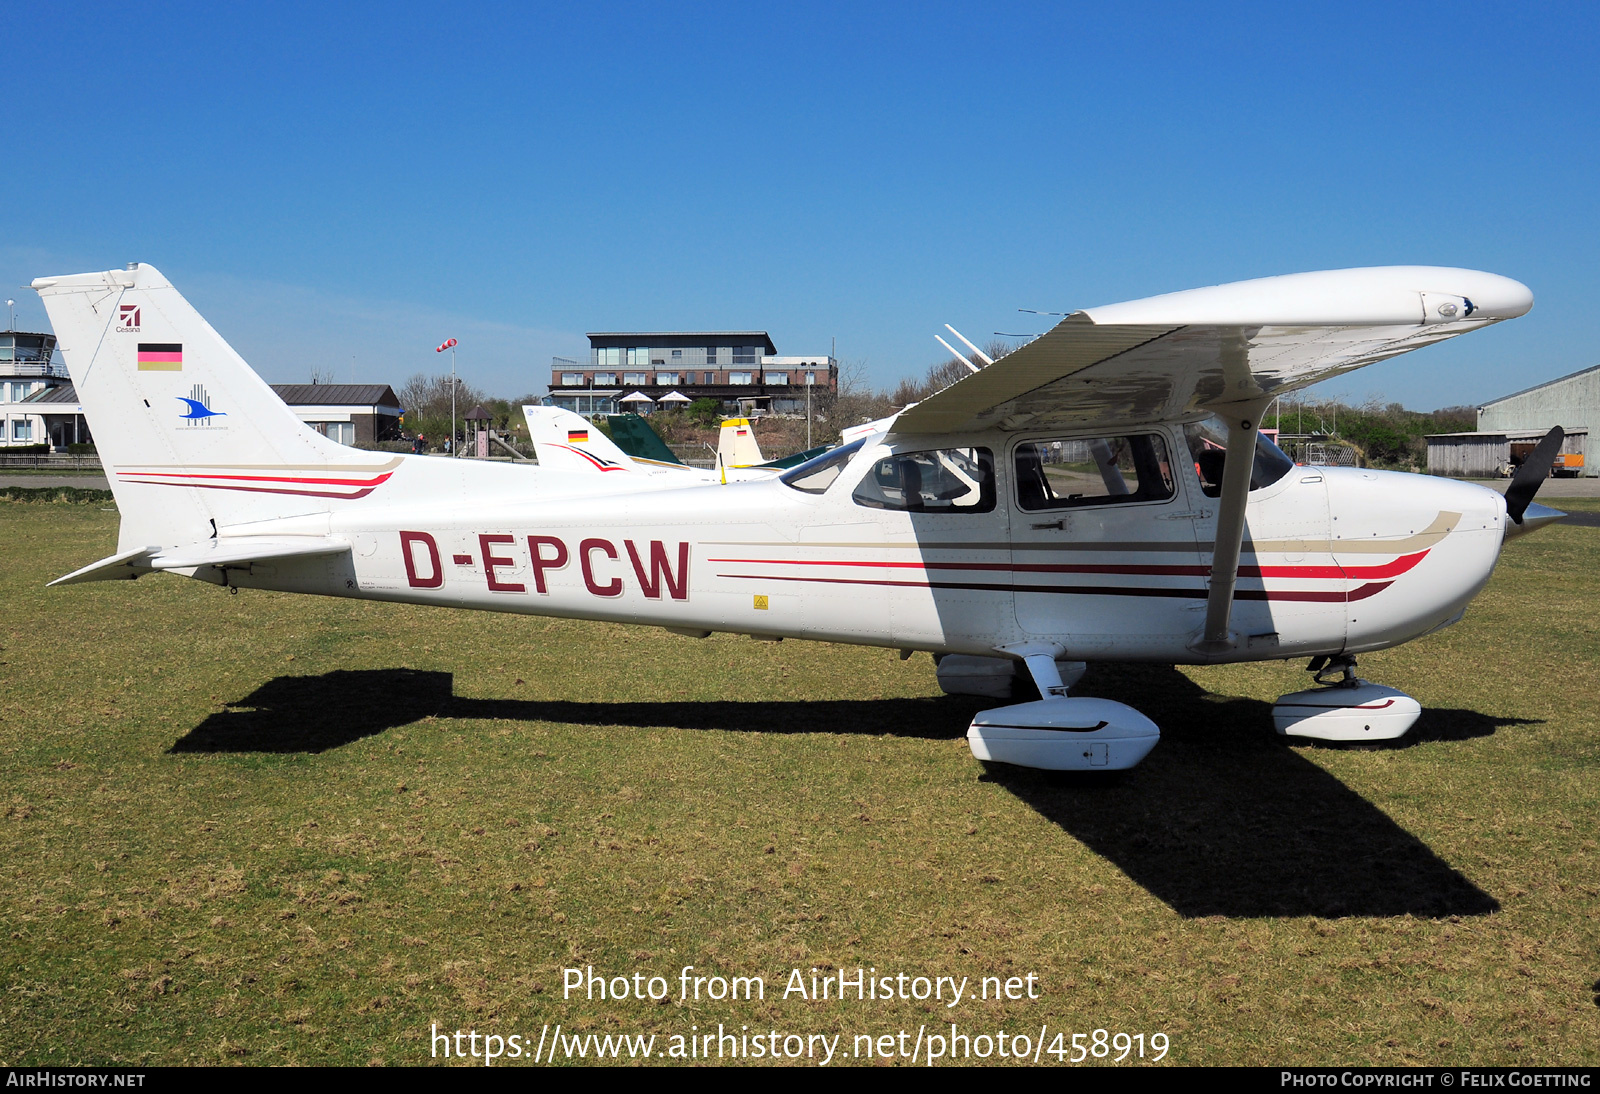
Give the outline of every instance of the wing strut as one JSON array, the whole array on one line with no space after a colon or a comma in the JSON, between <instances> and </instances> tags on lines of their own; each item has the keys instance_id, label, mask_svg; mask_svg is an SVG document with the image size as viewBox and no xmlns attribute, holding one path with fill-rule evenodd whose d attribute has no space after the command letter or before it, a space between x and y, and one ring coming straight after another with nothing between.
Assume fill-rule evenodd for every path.
<instances>
[{"instance_id":1,"label":"wing strut","mask_svg":"<svg viewBox=\"0 0 1600 1094\"><path fill-rule=\"evenodd\" d=\"M1245 517L1258 433L1259 416L1271 400L1264 399L1245 403L1234 403L1212 408L1228 427L1227 447L1203 634L1192 646L1200 653L1222 653L1233 647L1237 642L1229 627L1245 525Z\"/></svg>"}]
</instances>

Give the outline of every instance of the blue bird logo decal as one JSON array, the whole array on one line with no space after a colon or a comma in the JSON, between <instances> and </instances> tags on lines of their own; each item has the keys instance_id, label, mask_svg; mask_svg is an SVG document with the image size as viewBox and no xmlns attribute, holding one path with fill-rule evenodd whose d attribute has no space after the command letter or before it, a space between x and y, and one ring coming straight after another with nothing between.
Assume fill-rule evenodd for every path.
<instances>
[{"instance_id":1,"label":"blue bird logo decal","mask_svg":"<svg viewBox=\"0 0 1600 1094\"><path fill-rule=\"evenodd\" d=\"M179 418L192 424L203 423L214 417L227 416L225 412L216 411L207 406L208 395L202 386L197 384L190 397L176 396L178 400L186 404L185 412Z\"/></svg>"},{"instance_id":2,"label":"blue bird logo decal","mask_svg":"<svg viewBox=\"0 0 1600 1094\"><path fill-rule=\"evenodd\" d=\"M196 420L216 416L226 416L224 412L213 411L197 400L181 397L177 398L186 403L189 411L180 416L186 419Z\"/></svg>"}]
</instances>

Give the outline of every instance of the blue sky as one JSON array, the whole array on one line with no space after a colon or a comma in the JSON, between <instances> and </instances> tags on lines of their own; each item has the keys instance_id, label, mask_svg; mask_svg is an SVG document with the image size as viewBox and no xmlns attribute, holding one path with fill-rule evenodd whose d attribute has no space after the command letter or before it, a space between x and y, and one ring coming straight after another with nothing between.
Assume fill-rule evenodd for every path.
<instances>
[{"instance_id":1,"label":"blue sky","mask_svg":"<svg viewBox=\"0 0 1600 1094\"><path fill-rule=\"evenodd\" d=\"M1427 408L1476 402L1596 363L1600 170L1596 5L1329 4L849 5L8 5L0 19L13 58L1 122L13 154L0 183L0 272L7 284L141 260L156 264L269 381L306 380L313 365L333 365L337 379L396 382L441 364L432 347L457 336L464 375L504 396L545 389L551 355L584 353L587 329L768 329L782 353L825 353L830 341L884 387L935 362L944 321L975 338L1045 328L1018 307L1061 311L1218 282L1301 270L1390 263L1461 265L1507 274L1530 284L1538 302L1529 317L1337 380L1330 392ZM17 290L19 325L45 323L36 296Z\"/></svg>"}]
</instances>

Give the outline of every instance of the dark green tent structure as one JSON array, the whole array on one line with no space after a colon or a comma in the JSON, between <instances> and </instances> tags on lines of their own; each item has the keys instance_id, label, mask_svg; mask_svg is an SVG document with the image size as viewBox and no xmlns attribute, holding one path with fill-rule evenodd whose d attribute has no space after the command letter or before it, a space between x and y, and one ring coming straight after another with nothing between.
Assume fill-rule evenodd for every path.
<instances>
[{"instance_id":1,"label":"dark green tent structure","mask_svg":"<svg viewBox=\"0 0 1600 1094\"><path fill-rule=\"evenodd\" d=\"M608 416L607 422L613 442L625 453L633 458L681 465L681 461L661 439L642 416L632 414Z\"/></svg>"}]
</instances>

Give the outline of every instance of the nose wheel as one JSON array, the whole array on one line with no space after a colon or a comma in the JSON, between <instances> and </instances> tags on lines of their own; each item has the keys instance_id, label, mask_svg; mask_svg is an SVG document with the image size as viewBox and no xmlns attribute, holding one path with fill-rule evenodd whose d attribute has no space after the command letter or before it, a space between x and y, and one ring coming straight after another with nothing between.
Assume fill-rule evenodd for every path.
<instances>
[{"instance_id":1,"label":"nose wheel","mask_svg":"<svg viewBox=\"0 0 1600 1094\"><path fill-rule=\"evenodd\" d=\"M1348 654L1315 656L1307 667L1318 687L1280 696L1273 708L1273 720L1279 735L1342 742L1372 742L1394 740L1404 735L1420 715L1420 703L1405 693L1356 677L1356 659Z\"/></svg>"}]
</instances>

